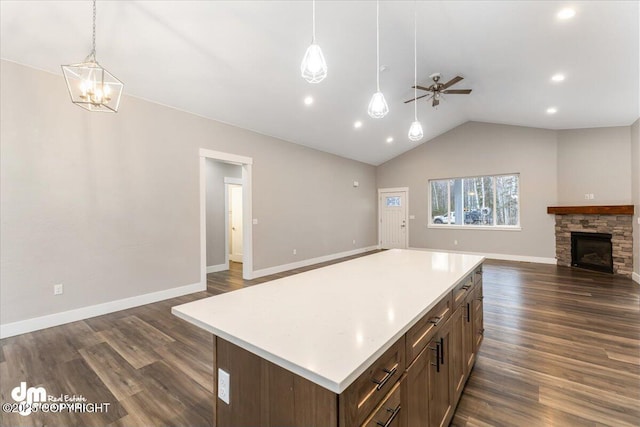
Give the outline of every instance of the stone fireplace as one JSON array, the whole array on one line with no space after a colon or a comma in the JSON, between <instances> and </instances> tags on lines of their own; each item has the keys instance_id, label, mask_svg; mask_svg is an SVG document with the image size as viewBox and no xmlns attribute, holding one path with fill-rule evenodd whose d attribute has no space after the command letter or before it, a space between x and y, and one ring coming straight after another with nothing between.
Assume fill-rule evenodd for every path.
<instances>
[{"instance_id":1,"label":"stone fireplace","mask_svg":"<svg viewBox=\"0 0 640 427\"><path fill-rule=\"evenodd\" d=\"M551 207L547 209L548 213L555 214L556 259L558 265L567 266L575 266L602 271L611 271L604 268L595 268L586 264L603 264L608 260L603 244L595 242L599 235L601 242L605 241L604 236L610 235L610 242L613 274L631 277L633 269L633 227L632 223L633 213L633 205L624 205L620 206L603 206ZM577 248L575 247L577 237L586 234L586 239L594 242L587 243L581 254L582 263L572 260L572 253L575 259ZM599 246L603 250L596 250Z\"/></svg>"}]
</instances>

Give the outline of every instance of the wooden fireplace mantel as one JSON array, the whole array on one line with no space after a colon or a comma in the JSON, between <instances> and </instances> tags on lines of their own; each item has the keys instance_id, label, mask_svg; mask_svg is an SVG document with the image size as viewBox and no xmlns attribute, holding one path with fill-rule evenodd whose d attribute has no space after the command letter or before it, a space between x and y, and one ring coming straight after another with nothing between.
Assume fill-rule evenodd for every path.
<instances>
[{"instance_id":1,"label":"wooden fireplace mantel","mask_svg":"<svg viewBox=\"0 0 640 427\"><path fill-rule=\"evenodd\" d=\"M547 207L547 214L583 214L606 215L634 215L634 205L605 205L599 206L553 206Z\"/></svg>"}]
</instances>

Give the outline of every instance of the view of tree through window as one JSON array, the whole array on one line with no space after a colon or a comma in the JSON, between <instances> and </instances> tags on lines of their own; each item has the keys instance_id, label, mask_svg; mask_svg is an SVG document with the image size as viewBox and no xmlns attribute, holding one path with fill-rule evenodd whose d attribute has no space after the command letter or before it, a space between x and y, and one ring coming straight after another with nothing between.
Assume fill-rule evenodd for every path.
<instances>
[{"instance_id":1,"label":"view of tree through window","mask_svg":"<svg viewBox=\"0 0 640 427\"><path fill-rule=\"evenodd\" d=\"M431 224L464 225L514 227L519 226L519 174L486 176L439 180L430 180L430 200Z\"/></svg>"}]
</instances>

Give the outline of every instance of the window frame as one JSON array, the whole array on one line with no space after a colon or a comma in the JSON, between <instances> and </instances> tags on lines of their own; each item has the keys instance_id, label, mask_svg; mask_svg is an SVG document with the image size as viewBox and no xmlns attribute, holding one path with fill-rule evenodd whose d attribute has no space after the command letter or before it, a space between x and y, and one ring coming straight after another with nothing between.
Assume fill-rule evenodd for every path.
<instances>
[{"instance_id":1,"label":"window frame","mask_svg":"<svg viewBox=\"0 0 640 427\"><path fill-rule=\"evenodd\" d=\"M512 173L504 173L488 175L476 175L428 179L427 183L428 189L428 219L427 228L439 229L474 230L514 231L522 231L521 220L521 175L517 172ZM437 181L447 181L447 214L451 215L451 180L461 179L461 180L473 178L485 178L490 177L492 181L493 189L493 207L492 212L493 218L492 225L453 224L447 223L439 224L433 223L432 210L432 202L433 198L432 189L432 182ZM518 202L517 221L517 225L496 225L497 221L497 196L496 177L503 176L518 176L517 198ZM464 200L464 185L461 185L462 191Z\"/></svg>"}]
</instances>

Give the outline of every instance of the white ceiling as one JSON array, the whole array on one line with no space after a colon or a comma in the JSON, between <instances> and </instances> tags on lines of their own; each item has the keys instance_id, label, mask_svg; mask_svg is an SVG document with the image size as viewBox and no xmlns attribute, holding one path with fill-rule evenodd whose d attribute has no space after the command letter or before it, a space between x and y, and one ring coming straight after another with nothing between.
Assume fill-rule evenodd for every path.
<instances>
[{"instance_id":1,"label":"white ceiling","mask_svg":"<svg viewBox=\"0 0 640 427\"><path fill-rule=\"evenodd\" d=\"M102 1L98 4L97 57L101 64L125 83L125 93L332 153L377 165L416 146L406 136L413 117L413 105L402 103L413 96L413 1L382 1L380 7L381 64L388 66L381 76L381 86L391 112L381 121L367 117L367 104L375 89L375 1L317 1L317 40L328 62L328 77L318 85L307 84L300 76L300 62L311 37L311 1ZM639 1L432 1L418 2L418 82L426 86L429 74L441 71L444 81L458 74L466 78L453 88L472 88L472 95L451 95L435 110L423 99L417 112L425 130L424 142L469 120L558 129L628 125L639 117ZM80 62L90 52L92 7L90 1L1 1L1 57L61 75L60 64ZM576 17L567 21L557 20L556 13L565 6L576 8ZM563 83L552 83L549 78L559 71L567 76ZM316 100L309 108L303 104L303 97L310 95ZM559 108L556 115L545 114L549 105ZM363 120L363 127L357 130L352 126L355 120ZM391 144L384 142L389 135L395 139ZM120 110L127 109L125 98Z\"/></svg>"}]
</instances>

